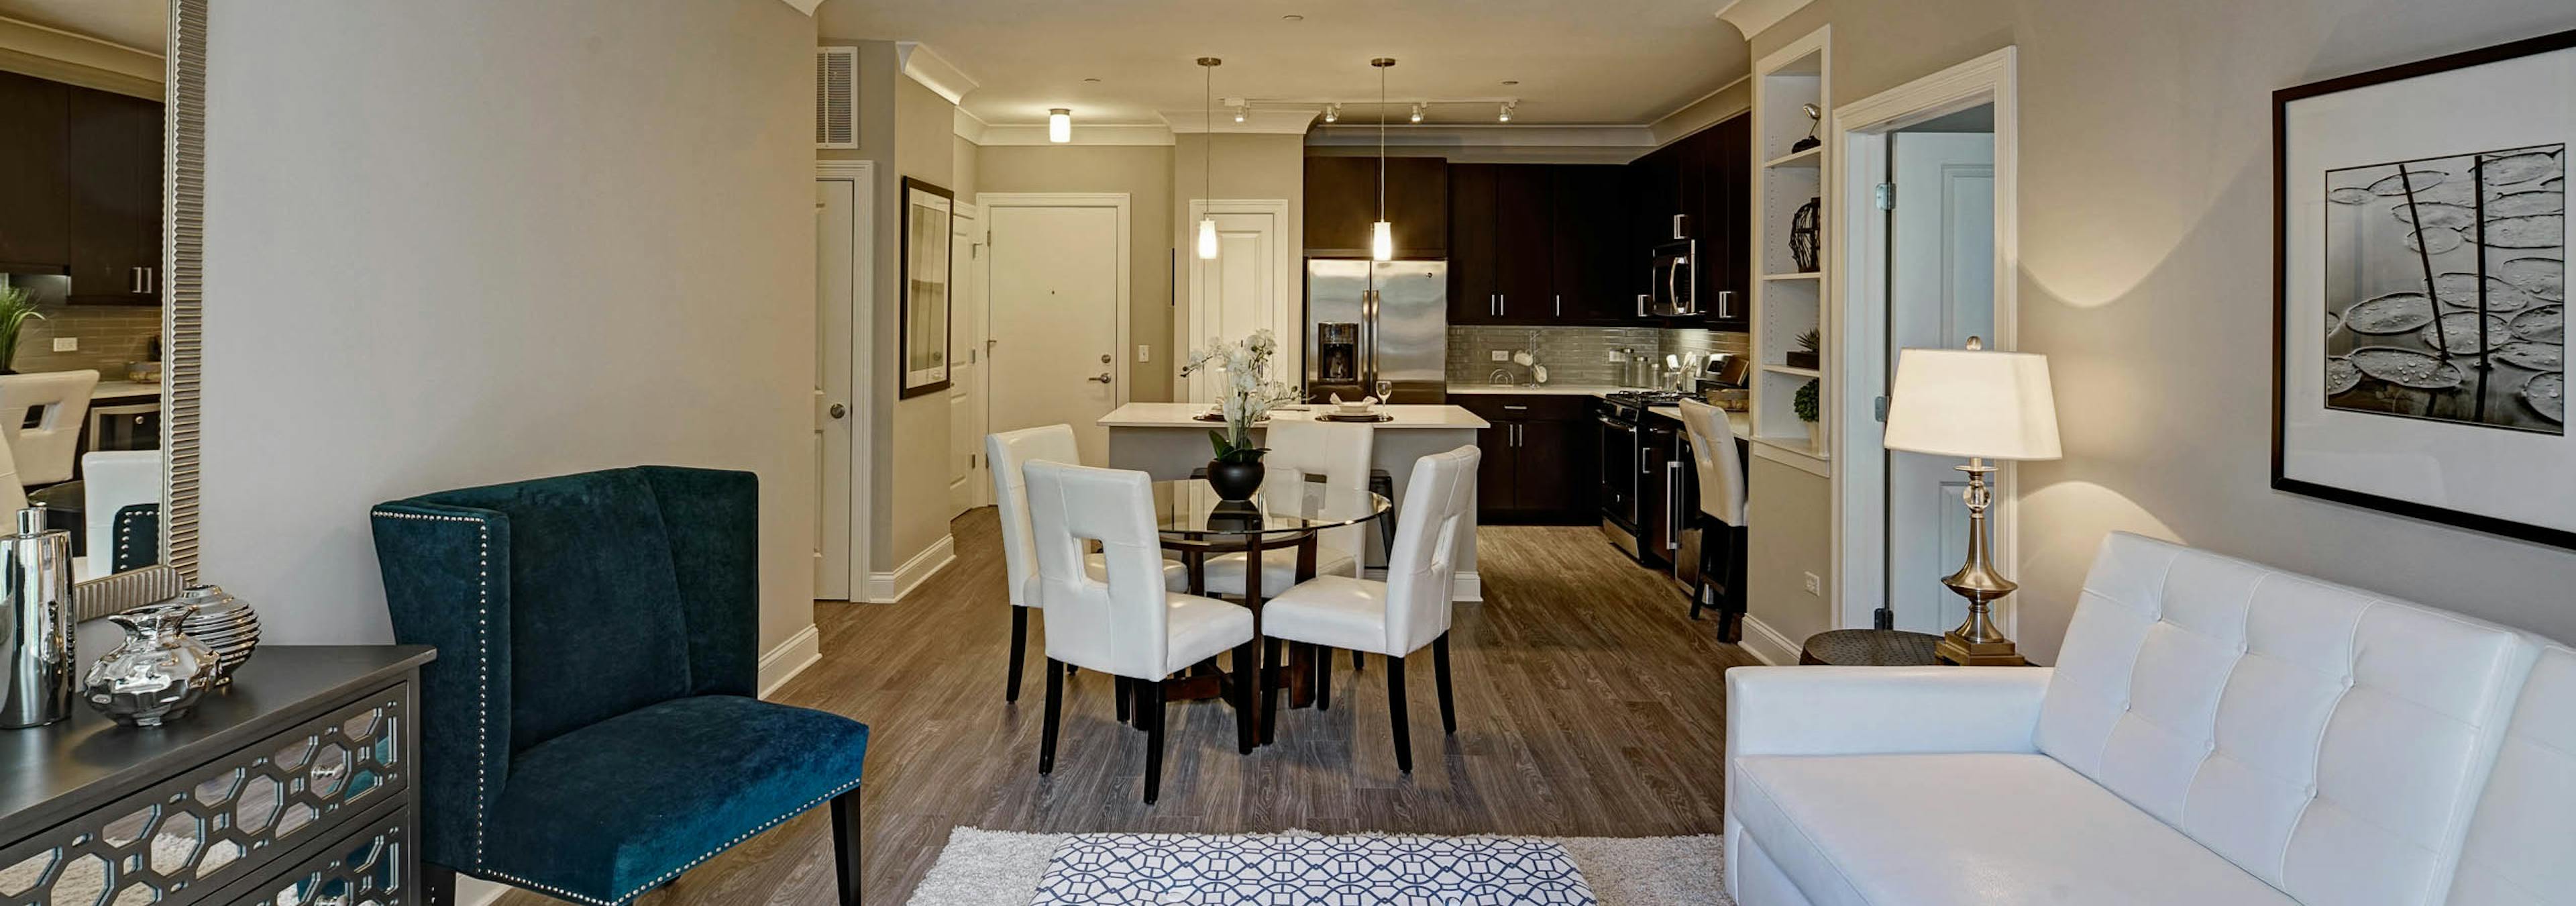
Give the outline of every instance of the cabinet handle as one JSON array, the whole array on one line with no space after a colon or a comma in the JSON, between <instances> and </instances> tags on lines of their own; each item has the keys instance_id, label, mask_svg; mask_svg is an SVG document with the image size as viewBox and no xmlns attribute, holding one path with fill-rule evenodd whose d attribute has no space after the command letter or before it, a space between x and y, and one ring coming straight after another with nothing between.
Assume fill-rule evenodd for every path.
<instances>
[{"instance_id":1,"label":"cabinet handle","mask_svg":"<svg viewBox=\"0 0 2576 906\"><path fill-rule=\"evenodd\" d=\"M1679 461L1668 461L1666 474L1668 506L1667 516L1669 532L1666 546L1667 550L1678 550L1681 532L1681 505L1678 473L1680 465Z\"/></svg>"},{"instance_id":2,"label":"cabinet handle","mask_svg":"<svg viewBox=\"0 0 2576 906\"><path fill-rule=\"evenodd\" d=\"M145 268L145 291L148 295L157 291L157 266Z\"/></svg>"},{"instance_id":3,"label":"cabinet handle","mask_svg":"<svg viewBox=\"0 0 2576 906\"><path fill-rule=\"evenodd\" d=\"M129 293L141 293L141 267L129 267Z\"/></svg>"},{"instance_id":4,"label":"cabinet handle","mask_svg":"<svg viewBox=\"0 0 2576 906\"><path fill-rule=\"evenodd\" d=\"M1562 317L1562 296L1560 294L1553 296L1554 309L1553 315L1557 317Z\"/></svg>"}]
</instances>

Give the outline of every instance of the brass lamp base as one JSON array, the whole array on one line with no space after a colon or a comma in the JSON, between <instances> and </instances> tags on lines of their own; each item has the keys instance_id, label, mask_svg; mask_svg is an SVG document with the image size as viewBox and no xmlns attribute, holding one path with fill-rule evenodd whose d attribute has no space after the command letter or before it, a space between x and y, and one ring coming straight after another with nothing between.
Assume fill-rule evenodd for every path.
<instances>
[{"instance_id":1,"label":"brass lamp base","mask_svg":"<svg viewBox=\"0 0 2576 906\"><path fill-rule=\"evenodd\" d=\"M1970 549L1962 568L1942 580L1943 584L1969 601L1969 612L1961 625L1949 631L1935 646L1934 657L1942 663L1967 666L2022 666L2026 664L2014 645L1990 620L1990 603L2016 590L2018 584L1995 573L1988 557L1988 527L1985 514L1992 501L1985 477L1997 469L1980 459L1971 459L1968 464L1956 467L1969 475L1970 483L1963 495L1971 516Z\"/></svg>"}]
</instances>

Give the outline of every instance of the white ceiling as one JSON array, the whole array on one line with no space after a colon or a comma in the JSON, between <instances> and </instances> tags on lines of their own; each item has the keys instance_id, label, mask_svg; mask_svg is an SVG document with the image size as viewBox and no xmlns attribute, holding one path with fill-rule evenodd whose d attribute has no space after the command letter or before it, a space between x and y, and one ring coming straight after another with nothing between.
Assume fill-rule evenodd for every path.
<instances>
[{"instance_id":1,"label":"white ceiling","mask_svg":"<svg viewBox=\"0 0 2576 906\"><path fill-rule=\"evenodd\" d=\"M1744 75L1750 64L1743 36L1713 15L1722 0L826 0L817 13L825 38L918 40L981 85L961 101L966 111L992 124L1042 123L1049 107L1070 107L1079 124L1161 124L1164 112L1198 113L1203 88L1195 57L1218 56L1226 62L1214 73L1216 96L1294 101L1375 98L1379 88L1371 57L1395 57L1387 88L1390 98L1519 98L1514 125L1643 124L1660 118ZM1495 104L1434 107L1427 123L1494 123ZM1374 108L1348 107L1343 123L1374 122Z\"/></svg>"},{"instance_id":2,"label":"white ceiling","mask_svg":"<svg viewBox=\"0 0 2576 906\"><path fill-rule=\"evenodd\" d=\"M168 0L0 0L0 16L96 38L153 54L162 54L166 41L166 12Z\"/></svg>"}]
</instances>

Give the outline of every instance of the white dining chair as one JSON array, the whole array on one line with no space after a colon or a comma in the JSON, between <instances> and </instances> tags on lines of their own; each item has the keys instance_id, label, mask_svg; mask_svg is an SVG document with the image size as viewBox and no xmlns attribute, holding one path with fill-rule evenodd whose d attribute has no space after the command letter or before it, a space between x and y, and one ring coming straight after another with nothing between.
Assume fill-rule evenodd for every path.
<instances>
[{"instance_id":1,"label":"white dining chair","mask_svg":"<svg viewBox=\"0 0 2576 906\"><path fill-rule=\"evenodd\" d=\"M1368 491L1374 431L1370 425L1274 418L1264 438L1270 452L1262 458L1271 481L1300 478L1317 479L1336 490ZM1321 531L1317 542L1316 575L1360 576L1360 562L1370 524L1364 523ZM1210 594L1245 597L1247 554L1238 552L1208 557L1204 567L1204 589ZM1263 597L1275 597L1296 584L1297 548L1283 544L1265 550L1261 572Z\"/></svg>"},{"instance_id":2,"label":"white dining chair","mask_svg":"<svg viewBox=\"0 0 2576 906\"><path fill-rule=\"evenodd\" d=\"M0 376L0 438L5 438L14 455L22 487L36 487L71 480L80 436L99 373L93 369ZM29 411L40 409L32 425L27 424Z\"/></svg>"},{"instance_id":3,"label":"white dining chair","mask_svg":"<svg viewBox=\"0 0 2576 906\"><path fill-rule=\"evenodd\" d=\"M1228 684L1238 711L1238 746L1243 753L1252 750L1257 671L1253 612L1237 604L1168 590L1148 475L1144 472L1092 468L1038 460L1024 467L1045 628L1046 686L1039 773L1051 773L1059 731L1064 664L1130 679L1135 690L1136 720L1148 734L1143 800L1150 805L1159 798L1164 730L1164 679L1232 649L1233 682ZM1103 574L1094 575L1082 551L1086 540L1100 544Z\"/></svg>"},{"instance_id":4,"label":"white dining chair","mask_svg":"<svg viewBox=\"0 0 2576 906\"><path fill-rule=\"evenodd\" d=\"M1327 649L1312 663L1330 664L1329 649L1365 651L1385 655L1395 749L1400 770L1409 774L1412 767L1405 693L1405 657L1428 645L1433 651L1438 697L1445 732L1456 733L1448 646L1452 585L1460 541L1476 528L1471 507L1481 452L1474 446L1418 458L1411 473L1385 582L1331 575L1298 585L1266 603L1261 617L1266 661L1277 661L1275 639ZM1275 698L1264 701L1264 725L1275 710Z\"/></svg>"},{"instance_id":5,"label":"white dining chair","mask_svg":"<svg viewBox=\"0 0 2576 906\"><path fill-rule=\"evenodd\" d=\"M1006 701L1015 702L1021 689L1029 608L1040 607L1038 563L1029 542L1031 525L1023 470L1028 463L1041 461L1080 464L1076 437L1069 425L1057 424L989 434L986 441L987 466L993 482L1003 544L1008 600L1012 607L1012 632ZM1167 562L1164 581L1171 590L1187 590L1187 573L1178 562ZM1085 558L1093 576L1102 576L1102 556L1095 554ZM1125 722L1128 699L1126 684L1119 684L1120 720Z\"/></svg>"},{"instance_id":6,"label":"white dining chair","mask_svg":"<svg viewBox=\"0 0 2576 906\"><path fill-rule=\"evenodd\" d=\"M1697 577L1690 589L1690 618L1697 619L1704 606L1714 606L1721 614L1719 638L1731 642L1741 640L1741 619L1746 611L1746 582L1748 553L1747 489L1743 459L1722 410L1694 400L1682 400L1679 407L1689 436L1698 488L1694 517L1700 531ZM1713 590L1718 596L1712 605L1708 595ZM1712 574L1723 578L1712 582Z\"/></svg>"},{"instance_id":7,"label":"white dining chair","mask_svg":"<svg viewBox=\"0 0 2576 906\"><path fill-rule=\"evenodd\" d=\"M119 513L131 505L160 503L163 455L159 450L136 451L102 451L85 454L81 460L86 552L76 573L86 580L115 572L114 555L122 546L115 535L124 528L117 525Z\"/></svg>"},{"instance_id":8,"label":"white dining chair","mask_svg":"<svg viewBox=\"0 0 2576 906\"><path fill-rule=\"evenodd\" d=\"M14 523L18 512L28 505L24 485L18 476L14 456L6 443L0 443L0 513Z\"/></svg>"}]
</instances>

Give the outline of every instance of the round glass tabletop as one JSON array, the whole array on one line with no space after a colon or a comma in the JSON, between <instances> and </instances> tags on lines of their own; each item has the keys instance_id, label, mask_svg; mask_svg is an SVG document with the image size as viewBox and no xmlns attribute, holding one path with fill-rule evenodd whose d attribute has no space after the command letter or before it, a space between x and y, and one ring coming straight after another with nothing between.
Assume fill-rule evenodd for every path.
<instances>
[{"instance_id":1,"label":"round glass tabletop","mask_svg":"<svg viewBox=\"0 0 2576 906\"><path fill-rule=\"evenodd\" d=\"M1355 524L1377 518L1392 508L1387 498L1372 492L1331 488L1322 484L1302 480L1302 475L1289 469L1271 472L1262 489L1249 501L1223 501L1203 478L1153 482L1152 491L1159 532L1194 537L1234 536L1309 531Z\"/></svg>"}]
</instances>

